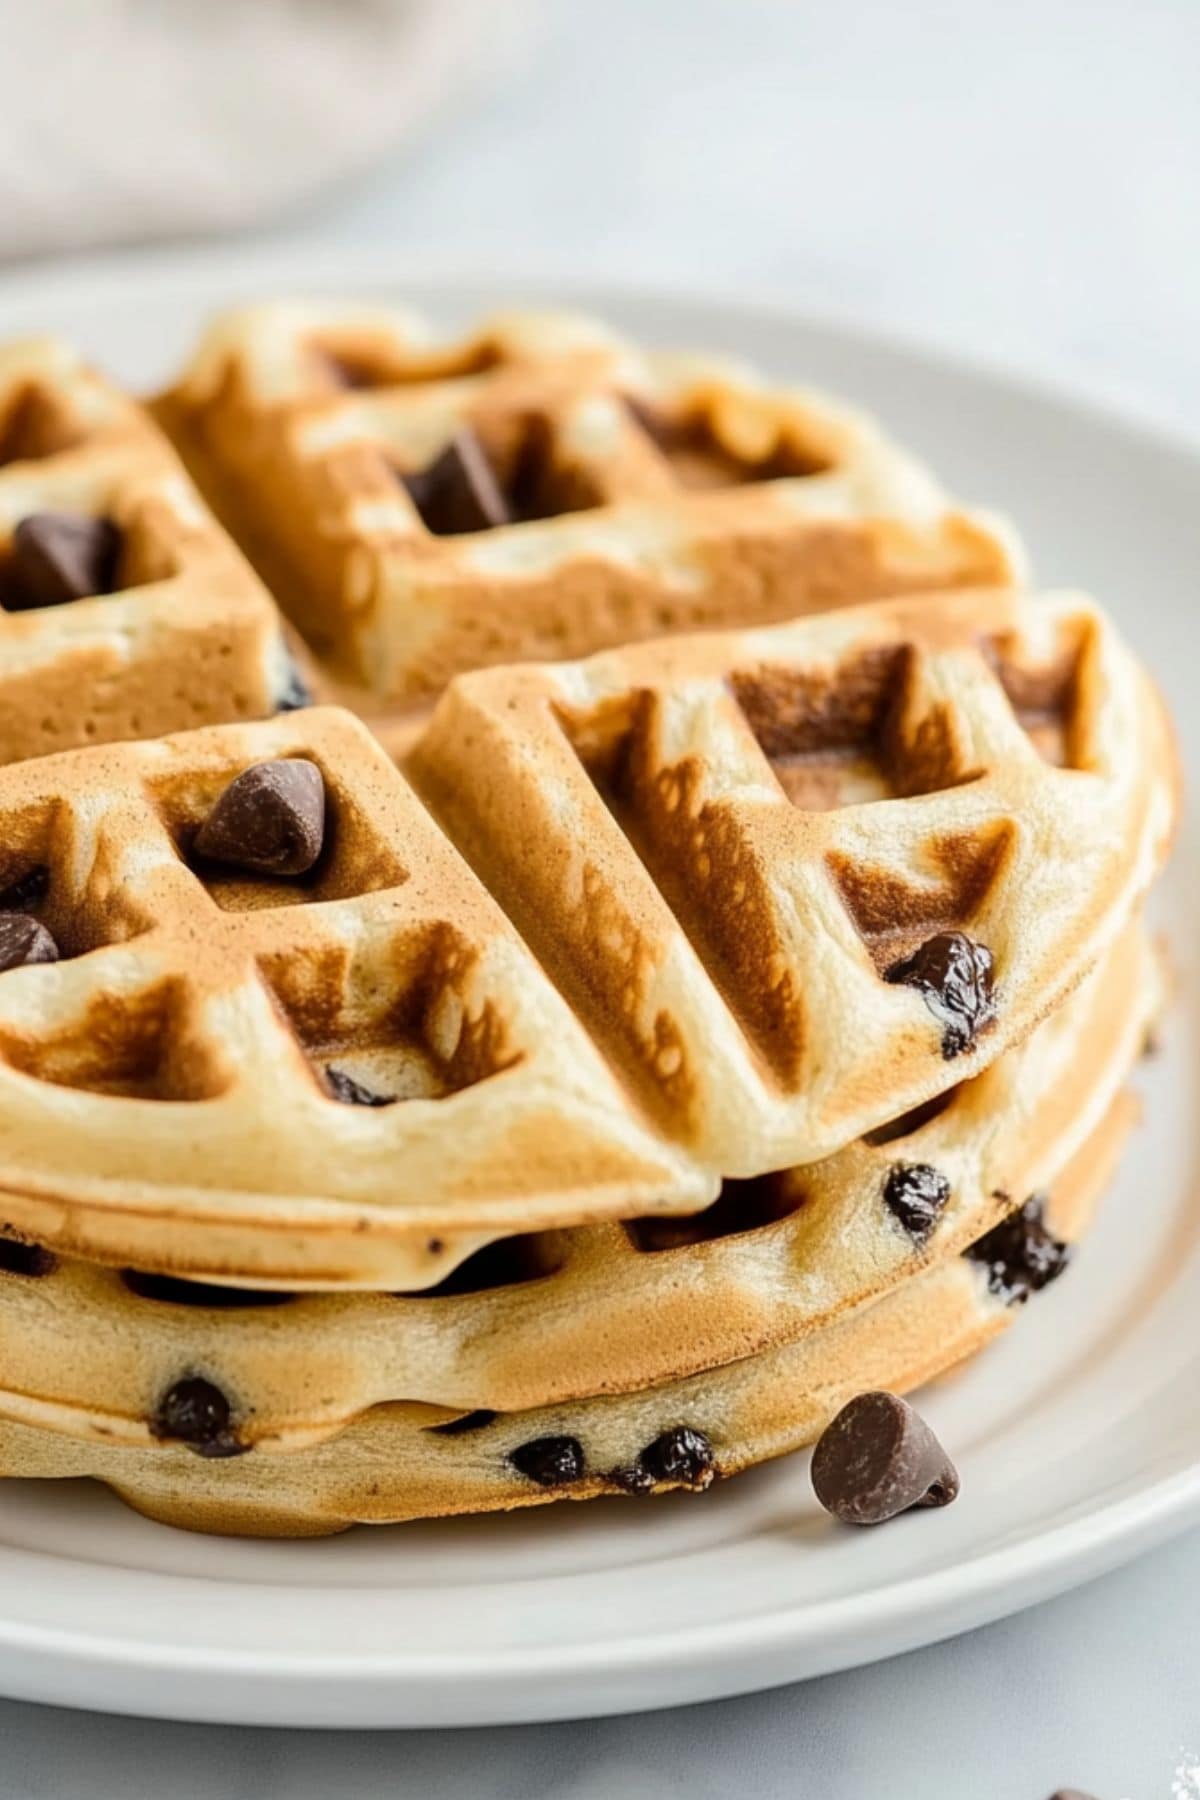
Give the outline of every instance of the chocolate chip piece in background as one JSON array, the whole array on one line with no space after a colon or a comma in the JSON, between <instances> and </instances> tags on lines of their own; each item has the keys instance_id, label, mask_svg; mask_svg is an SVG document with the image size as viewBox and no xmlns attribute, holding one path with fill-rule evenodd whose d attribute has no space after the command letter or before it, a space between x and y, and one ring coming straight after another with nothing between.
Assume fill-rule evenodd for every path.
<instances>
[{"instance_id":1,"label":"chocolate chip piece in background","mask_svg":"<svg viewBox=\"0 0 1200 1800\"><path fill-rule=\"evenodd\" d=\"M36 1279L40 1279L52 1274L58 1265L56 1256L42 1245L0 1234L0 1272Z\"/></svg>"},{"instance_id":2,"label":"chocolate chip piece in background","mask_svg":"<svg viewBox=\"0 0 1200 1800\"><path fill-rule=\"evenodd\" d=\"M54 606L113 591L123 539L117 526L109 519L62 512L46 512L28 515L15 526L6 576L4 606L14 611Z\"/></svg>"},{"instance_id":3,"label":"chocolate chip piece in background","mask_svg":"<svg viewBox=\"0 0 1200 1800\"><path fill-rule=\"evenodd\" d=\"M951 1196L950 1183L944 1175L931 1165L897 1163L890 1169L884 1185L883 1196L885 1203L907 1233L917 1244L921 1244L929 1237Z\"/></svg>"},{"instance_id":4,"label":"chocolate chip piece in background","mask_svg":"<svg viewBox=\"0 0 1200 1800\"><path fill-rule=\"evenodd\" d=\"M979 1033L995 1018L992 952L960 931L935 934L910 957L888 967L884 978L888 983L909 985L919 989L931 1013L943 1025L942 1050L944 1060L951 1060L972 1047Z\"/></svg>"},{"instance_id":5,"label":"chocolate chip piece in background","mask_svg":"<svg viewBox=\"0 0 1200 1800\"><path fill-rule=\"evenodd\" d=\"M385 1107L395 1103L397 1096L381 1094L368 1088L348 1074L331 1065L325 1065L324 1075L332 1097L342 1103L373 1108Z\"/></svg>"},{"instance_id":6,"label":"chocolate chip piece in background","mask_svg":"<svg viewBox=\"0 0 1200 1800\"><path fill-rule=\"evenodd\" d=\"M325 786L319 767L307 759L287 759L256 764L244 771L224 791L194 838L193 848L198 856L258 873L287 876L301 875L311 869L321 854L325 830Z\"/></svg>"},{"instance_id":7,"label":"chocolate chip piece in background","mask_svg":"<svg viewBox=\"0 0 1200 1800\"><path fill-rule=\"evenodd\" d=\"M1050 1796L1048 1800L1095 1800L1094 1796L1081 1790L1070 1788L1060 1788Z\"/></svg>"},{"instance_id":8,"label":"chocolate chip piece in background","mask_svg":"<svg viewBox=\"0 0 1200 1800\"><path fill-rule=\"evenodd\" d=\"M986 1267L988 1289L1008 1305L1023 1304L1032 1293L1040 1291L1060 1276L1068 1265L1071 1254L1070 1246L1052 1235L1044 1221L1046 1196L1037 1194L969 1247L964 1254Z\"/></svg>"},{"instance_id":9,"label":"chocolate chip piece in background","mask_svg":"<svg viewBox=\"0 0 1200 1800\"><path fill-rule=\"evenodd\" d=\"M250 1447L240 1442L232 1426L232 1411L229 1400L216 1385L199 1376L189 1376L176 1381L161 1397L149 1426L156 1438L181 1442L196 1453L207 1458L224 1458L244 1453Z\"/></svg>"},{"instance_id":10,"label":"chocolate chip piece in background","mask_svg":"<svg viewBox=\"0 0 1200 1800\"><path fill-rule=\"evenodd\" d=\"M517 1471L540 1486L549 1487L568 1485L584 1476L585 1458L582 1446L576 1438L564 1435L542 1437L522 1444L509 1453L508 1460Z\"/></svg>"},{"instance_id":11,"label":"chocolate chip piece in background","mask_svg":"<svg viewBox=\"0 0 1200 1800\"><path fill-rule=\"evenodd\" d=\"M0 912L0 972L30 964L54 962L58 960L58 946L47 928L26 912Z\"/></svg>"},{"instance_id":12,"label":"chocolate chip piece in background","mask_svg":"<svg viewBox=\"0 0 1200 1800\"><path fill-rule=\"evenodd\" d=\"M824 1431L812 1455L811 1478L816 1497L827 1511L850 1525L880 1524L915 1507L941 1507L955 1500L959 1491L958 1473L930 1427L907 1401L887 1391L874 1391L858 1395L842 1408Z\"/></svg>"},{"instance_id":13,"label":"chocolate chip piece in background","mask_svg":"<svg viewBox=\"0 0 1200 1800\"><path fill-rule=\"evenodd\" d=\"M437 535L460 535L511 523L512 512L481 442L473 431L463 426L437 458L426 468L401 477L426 527Z\"/></svg>"}]
</instances>

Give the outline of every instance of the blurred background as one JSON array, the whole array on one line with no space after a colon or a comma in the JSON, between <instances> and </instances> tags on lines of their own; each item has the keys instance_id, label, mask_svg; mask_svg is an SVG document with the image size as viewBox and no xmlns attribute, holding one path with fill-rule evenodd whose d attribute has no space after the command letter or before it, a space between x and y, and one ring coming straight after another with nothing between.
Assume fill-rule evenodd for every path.
<instances>
[{"instance_id":1,"label":"blurred background","mask_svg":"<svg viewBox=\"0 0 1200 1800\"><path fill-rule=\"evenodd\" d=\"M1183 422L1200 420L1200 3L1188 0L854 0L310 0L0 0L0 256L10 258L235 230L257 241L380 246L480 272L542 268L777 296L817 313L848 315L1119 392Z\"/></svg>"}]
</instances>

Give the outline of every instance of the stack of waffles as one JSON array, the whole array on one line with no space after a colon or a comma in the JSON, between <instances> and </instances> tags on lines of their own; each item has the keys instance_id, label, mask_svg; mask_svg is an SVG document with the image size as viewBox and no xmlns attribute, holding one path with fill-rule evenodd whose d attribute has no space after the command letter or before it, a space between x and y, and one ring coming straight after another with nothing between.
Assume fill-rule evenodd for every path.
<instances>
[{"instance_id":1,"label":"stack of waffles","mask_svg":"<svg viewBox=\"0 0 1200 1800\"><path fill-rule=\"evenodd\" d=\"M1100 608L1081 595L1023 593L1017 551L999 526L960 509L874 426L815 396L775 392L725 363L640 353L588 321L511 317L448 346L405 315L284 305L219 320L176 387L145 411L54 345L19 345L0 359L0 687L0 1475L97 1478L151 1517L206 1530L306 1536L368 1522L691 1488L806 1444L860 1390L911 1388L976 1351L1067 1265L1137 1112L1125 1083L1155 1021L1160 985L1141 910L1170 843L1177 777L1158 694Z\"/></svg>"}]
</instances>

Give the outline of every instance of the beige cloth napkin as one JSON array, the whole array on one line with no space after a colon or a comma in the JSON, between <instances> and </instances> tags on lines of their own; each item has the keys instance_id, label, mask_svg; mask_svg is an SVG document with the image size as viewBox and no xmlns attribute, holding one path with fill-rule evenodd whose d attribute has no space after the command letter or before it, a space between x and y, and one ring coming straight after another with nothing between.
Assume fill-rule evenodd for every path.
<instances>
[{"instance_id":1,"label":"beige cloth napkin","mask_svg":"<svg viewBox=\"0 0 1200 1800\"><path fill-rule=\"evenodd\" d=\"M406 138L453 89L488 70L510 41L521 0L15 0L4 8L0 68L0 257L241 225L257 221L360 169Z\"/></svg>"}]
</instances>

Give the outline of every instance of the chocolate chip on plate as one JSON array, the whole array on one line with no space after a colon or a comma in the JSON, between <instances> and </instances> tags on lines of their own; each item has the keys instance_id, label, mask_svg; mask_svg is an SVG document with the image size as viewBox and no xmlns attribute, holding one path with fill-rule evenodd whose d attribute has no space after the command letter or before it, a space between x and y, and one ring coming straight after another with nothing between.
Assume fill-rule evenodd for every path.
<instances>
[{"instance_id":1,"label":"chocolate chip on plate","mask_svg":"<svg viewBox=\"0 0 1200 1800\"><path fill-rule=\"evenodd\" d=\"M816 1496L825 1509L848 1524L878 1525L914 1507L941 1507L955 1500L959 1491L959 1475L932 1430L908 1402L887 1391L861 1393L842 1408L823 1433L812 1455L811 1479Z\"/></svg>"},{"instance_id":2,"label":"chocolate chip on plate","mask_svg":"<svg viewBox=\"0 0 1200 1800\"><path fill-rule=\"evenodd\" d=\"M943 1025L942 1050L944 1060L951 1060L972 1047L978 1035L995 1017L992 952L960 931L936 934L921 945L913 955L890 966L884 976L889 983L909 985L919 989L931 1014Z\"/></svg>"},{"instance_id":3,"label":"chocolate chip on plate","mask_svg":"<svg viewBox=\"0 0 1200 1800\"><path fill-rule=\"evenodd\" d=\"M1095 1800L1095 1797L1081 1790L1070 1788L1059 1788L1048 1800Z\"/></svg>"},{"instance_id":4,"label":"chocolate chip on plate","mask_svg":"<svg viewBox=\"0 0 1200 1800\"><path fill-rule=\"evenodd\" d=\"M323 847L325 822L325 791L322 773L314 763L301 758L257 763L243 772L225 789L194 838L194 849L199 856L259 873L289 876L304 874L316 863Z\"/></svg>"},{"instance_id":5,"label":"chocolate chip on plate","mask_svg":"<svg viewBox=\"0 0 1200 1800\"><path fill-rule=\"evenodd\" d=\"M950 1198L951 1190L950 1183L942 1173L930 1165L897 1163L892 1166L885 1181L883 1192L884 1203L918 1245L927 1239Z\"/></svg>"},{"instance_id":6,"label":"chocolate chip on plate","mask_svg":"<svg viewBox=\"0 0 1200 1800\"><path fill-rule=\"evenodd\" d=\"M118 527L109 519L62 512L29 514L18 523L13 534L10 573L11 592L6 592L5 604L11 611L53 606L113 591L122 541Z\"/></svg>"},{"instance_id":7,"label":"chocolate chip on plate","mask_svg":"<svg viewBox=\"0 0 1200 1800\"><path fill-rule=\"evenodd\" d=\"M476 433L463 426L436 459L424 469L405 475L402 480L428 529L438 535L459 535L510 523L512 513L493 468Z\"/></svg>"},{"instance_id":8,"label":"chocolate chip on plate","mask_svg":"<svg viewBox=\"0 0 1200 1800\"><path fill-rule=\"evenodd\" d=\"M324 1071L326 1082L332 1097L342 1103L375 1108L388 1106L396 1102L397 1096L379 1093L368 1088L348 1074L330 1065L326 1065Z\"/></svg>"},{"instance_id":9,"label":"chocolate chip on plate","mask_svg":"<svg viewBox=\"0 0 1200 1800\"><path fill-rule=\"evenodd\" d=\"M710 1440L704 1433L687 1426L678 1426L664 1432L641 1452L637 1463L657 1482L673 1482L699 1489L711 1485L715 1471L715 1458Z\"/></svg>"},{"instance_id":10,"label":"chocolate chip on plate","mask_svg":"<svg viewBox=\"0 0 1200 1800\"><path fill-rule=\"evenodd\" d=\"M1023 1304L1031 1294L1047 1286L1065 1271L1071 1256L1070 1246L1053 1235L1044 1222L1045 1196L1037 1194L970 1246L965 1254L986 1267L988 1289L1008 1305Z\"/></svg>"},{"instance_id":11,"label":"chocolate chip on plate","mask_svg":"<svg viewBox=\"0 0 1200 1800\"><path fill-rule=\"evenodd\" d=\"M563 1435L542 1437L522 1444L509 1453L508 1460L521 1474L543 1487L566 1485L581 1478L586 1467L583 1447L575 1437Z\"/></svg>"},{"instance_id":12,"label":"chocolate chip on plate","mask_svg":"<svg viewBox=\"0 0 1200 1800\"><path fill-rule=\"evenodd\" d=\"M46 927L25 912L0 911L0 972L29 964L55 962L58 958L58 947L52 935Z\"/></svg>"}]
</instances>

